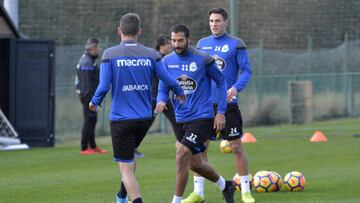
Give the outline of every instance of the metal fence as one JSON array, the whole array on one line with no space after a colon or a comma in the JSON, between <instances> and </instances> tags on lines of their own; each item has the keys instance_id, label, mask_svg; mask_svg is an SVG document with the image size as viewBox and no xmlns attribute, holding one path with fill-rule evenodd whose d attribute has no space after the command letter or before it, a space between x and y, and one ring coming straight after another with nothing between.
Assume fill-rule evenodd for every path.
<instances>
[{"instance_id":1,"label":"metal fence","mask_svg":"<svg viewBox=\"0 0 360 203\"><path fill-rule=\"evenodd\" d=\"M331 49L312 49L312 39L308 37L308 48L304 50L277 50L262 48L263 40L259 40L259 46L248 50L252 65L253 76L247 88L240 94L239 105L243 115L245 125L258 125L282 123L287 122L290 108L288 94L288 82L298 80L309 80L313 82L313 110L314 120L320 120L344 117L355 117L360 116L360 41L348 42L345 34L344 42L341 46ZM56 131L58 136L80 134L80 129L83 121L81 106L78 97L75 93L73 84L75 73L75 67L83 49L82 45L73 45L69 46L59 45L56 52L56 85ZM109 130L108 113L110 102L110 95L108 95L101 110L99 111L98 132L102 134L108 134ZM164 116L160 114L150 131L155 132L165 132L171 129ZM105 41L104 48L111 44Z\"/></svg>"}]
</instances>

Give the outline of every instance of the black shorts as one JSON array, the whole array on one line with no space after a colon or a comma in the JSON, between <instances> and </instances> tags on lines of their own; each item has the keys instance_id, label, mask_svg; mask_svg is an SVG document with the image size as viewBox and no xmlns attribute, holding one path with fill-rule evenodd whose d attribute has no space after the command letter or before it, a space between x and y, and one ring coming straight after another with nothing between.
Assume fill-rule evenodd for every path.
<instances>
[{"instance_id":1,"label":"black shorts","mask_svg":"<svg viewBox=\"0 0 360 203\"><path fill-rule=\"evenodd\" d=\"M229 141L238 139L242 137L243 133L243 128L242 130L243 123L241 113L239 109L237 104L228 104L227 107L225 114L225 127L221 132L221 138L225 140L229 140ZM210 139L212 140L216 140L216 133L213 129ZM214 105L214 109L215 115L217 112L217 105Z\"/></svg>"},{"instance_id":2,"label":"black shorts","mask_svg":"<svg viewBox=\"0 0 360 203\"><path fill-rule=\"evenodd\" d=\"M112 138L112 142L114 157L114 161L121 162L132 162L134 158L134 150L138 147L145 136L151 125L149 122L150 118L146 120L126 121L112 121L110 125Z\"/></svg>"},{"instance_id":3,"label":"black shorts","mask_svg":"<svg viewBox=\"0 0 360 203\"><path fill-rule=\"evenodd\" d=\"M210 138L210 135L212 131L213 125L213 119L208 118L210 119L205 119L197 120L186 123L177 123L176 132L176 137L177 141L181 143L191 150L192 153L195 154L202 152L204 152L206 148L205 147L204 143Z\"/></svg>"}]
</instances>

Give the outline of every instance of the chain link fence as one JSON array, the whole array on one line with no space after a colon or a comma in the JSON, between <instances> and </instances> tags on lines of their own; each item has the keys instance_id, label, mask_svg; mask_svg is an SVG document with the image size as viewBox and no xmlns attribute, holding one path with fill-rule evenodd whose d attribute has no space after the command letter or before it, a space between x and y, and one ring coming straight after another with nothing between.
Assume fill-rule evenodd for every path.
<instances>
[{"instance_id":1,"label":"chain link fence","mask_svg":"<svg viewBox=\"0 0 360 203\"><path fill-rule=\"evenodd\" d=\"M275 124L288 122L290 107L288 93L288 81L309 80L313 82L313 110L314 120L319 120L360 116L360 56L360 41L347 42L346 37L343 44L335 48L329 49L312 49L310 37L308 43L308 49L300 51L267 49L262 47L262 40L259 40L259 46L248 50L252 65L253 76L248 86L239 96L239 104L246 126ZM74 80L76 64L83 51L83 45L73 45L69 46L58 45L56 51L56 79L56 130L58 135L70 135L79 134L83 120L81 105L78 97L74 90ZM107 95L103 106L98 115L98 134L109 134L108 112L110 105L110 94ZM167 132L171 129L164 115L160 114L150 131L155 132ZM105 39L103 47L111 46Z\"/></svg>"}]
</instances>

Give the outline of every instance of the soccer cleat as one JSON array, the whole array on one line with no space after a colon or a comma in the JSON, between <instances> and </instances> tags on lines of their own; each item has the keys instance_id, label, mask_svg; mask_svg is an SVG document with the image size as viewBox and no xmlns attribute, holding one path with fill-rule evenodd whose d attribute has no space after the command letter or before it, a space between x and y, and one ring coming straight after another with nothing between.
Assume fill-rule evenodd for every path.
<instances>
[{"instance_id":1,"label":"soccer cleat","mask_svg":"<svg viewBox=\"0 0 360 203\"><path fill-rule=\"evenodd\" d=\"M234 195L236 188L234 184L232 184L226 189L228 190L221 192L223 193L223 197L225 201L225 203L234 203Z\"/></svg>"},{"instance_id":2,"label":"soccer cleat","mask_svg":"<svg viewBox=\"0 0 360 203\"><path fill-rule=\"evenodd\" d=\"M89 149L83 150L81 150L80 153L82 155L90 155L97 154L97 152L93 149L87 148Z\"/></svg>"},{"instance_id":3,"label":"soccer cleat","mask_svg":"<svg viewBox=\"0 0 360 203\"><path fill-rule=\"evenodd\" d=\"M94 148L93 150L100 154L104 154L108 152L107 151L98 147Z\"/></svg>"},{"instance_id":4,"label":"soccer cleat","mask_svg":"<svg viewBox=\"0 0 360 203\"><path fill-rule=\"evenodd\" d=\"M117 195L119 194L116 194L116 203L128 203L128 198L127 197L123 198L121 198Z\"/></svg>"},{"instance_id":5,"label":"soccer cleat","mask_svg":"<svg viewBox=\"0 0 360 203\"><path fill-rule=\"evenodd\" d=\"M242 194L242 201L245 203L254 203L255 201L255 200L252 196L250 192L245 192L243 193Z\"/></svg>"},{"instance_id":6,"label":"soccer cleat","mask_svg":"<svg viewBox=\"0 0 360 203\"><path fill-rule=\"evenodd\" d=\"M195 192L192 192L187 198L181 201L181 203L205 203L205 201L204 197L203 197L199 195Z\"/></svg>"}]
</instances>

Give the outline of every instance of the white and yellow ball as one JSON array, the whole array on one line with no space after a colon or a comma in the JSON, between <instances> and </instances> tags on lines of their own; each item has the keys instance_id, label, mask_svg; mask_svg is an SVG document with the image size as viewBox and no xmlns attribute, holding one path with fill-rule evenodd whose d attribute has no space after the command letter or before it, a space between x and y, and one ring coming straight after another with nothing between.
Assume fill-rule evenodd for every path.
<instances>
[{"instance_id":1,"label":"white and yellow ball","mask_svg":"<svg viewBox=\"0 0 360 203\"><path fill-rule=\"evenodd\" d=\"M232 153L232 149L231 149L229 141L225 140L222 140L220 143L220 151L224 153Z\"/></svg>"},{"instance_id":2,"label":"white and yellow ball","mask_svg":"<svg viewBox=\"0 0 360 203\"><path fill-rule=\"evenodd\" d=\"M270 172L266 171L258 171L254 177L254 187L256 191L261 193L268 192L272 192L277 190L278 188L277 184L276 183L278 179L278 177Z\"/></svg>"},{"instance_id":3,"label":"white and yellow ball","mask_svg":"<svg viewBox=\"0 0 360 203\"><path fill-rule=\"evenodd\" d=\"M283 183L282 178L277 172L271 171L270 171L272 182L273 182L275 186L272 188L272 192L276 191L280 191L281 188Z\"/></svg>"},{"instance_id":4,"label":"white and yellow ball","mask_svg":"<svg viewBox=\"0 0 360 203\"><path fill-rule=\"evenodd\" d=\"M303 174L297 171L292 171L287 174L286 175L284 179L284 188L289 191L294 191L299 192L303 190L304 190L305 184L305 178Z\"/></svg>"}]
</instances>

